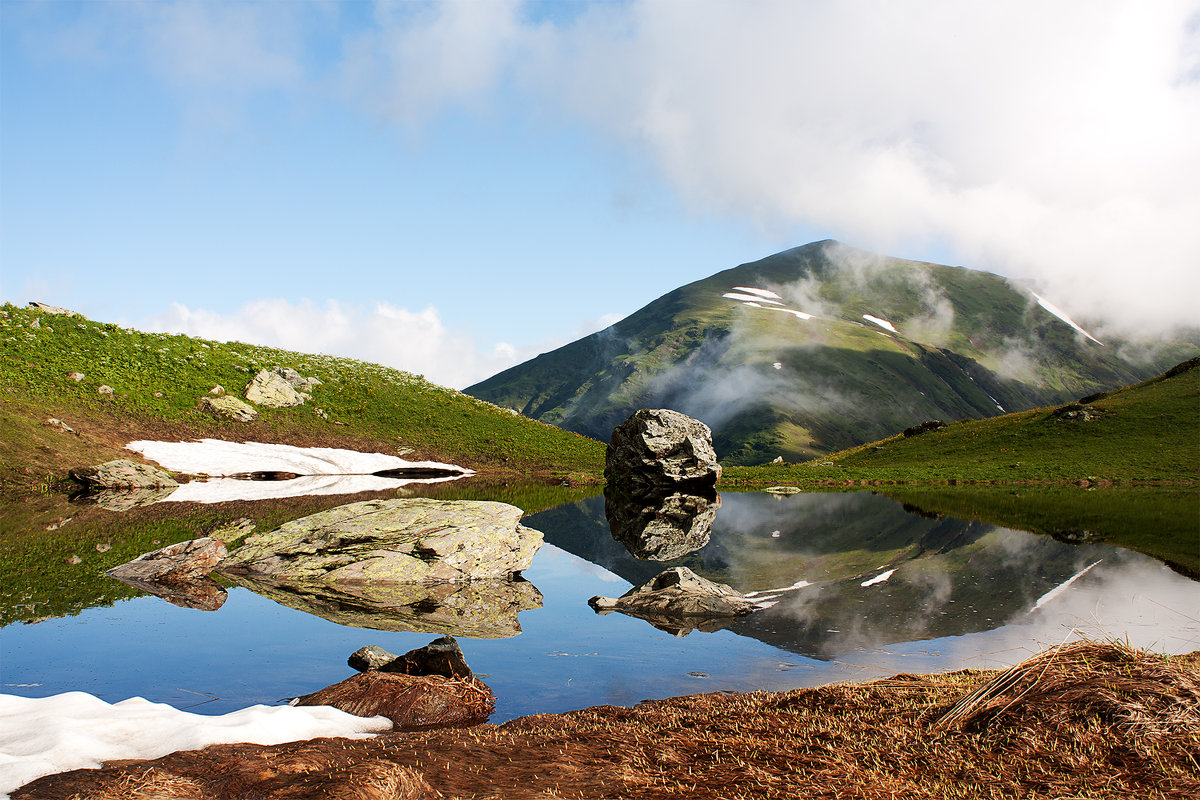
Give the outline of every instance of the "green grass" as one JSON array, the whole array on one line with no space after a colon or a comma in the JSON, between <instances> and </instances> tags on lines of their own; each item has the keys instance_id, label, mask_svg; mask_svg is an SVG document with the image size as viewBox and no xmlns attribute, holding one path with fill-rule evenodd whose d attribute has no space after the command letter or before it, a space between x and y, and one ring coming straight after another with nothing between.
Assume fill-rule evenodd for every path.
<instances>
[{"instance_id":1,"label":"green grass","mask_svg":"<svg viewBox=\"0 0 1200 800\"><path fill-rule=\"evenodd\" d=\"M1133 482L1200 483L1200 362L1193 358L1186 369L1112 392L1087 404L1099 414L1089 422L1060 420L1054 407L1009 414L985 420L966 420L948 424L945 428L909 438L898 435L801 464L727 469L723 480L729 483L891 483L1010 482L1057 483L1086 481L1091 484Z\"/></svg>"},{"instance_id":2,"label":"green grass","mask_svg":"<svg viewBox=\"0 0 1200 800\"><path fill-rule=\"evenodd\" d=\"M411 447L410 458L447 461L488 473L548 477L578 482L596 480L604 465L602 443L537 422L402 371L350 359L299 353L235 342L223 343L176 335L144 333L77 317L58 316L7 305L0 309L0 419L4 424L0 485L29 487L50 473L61 475L76 457L116 453L130 439L142 437L210 437L399 452ZM260 368L289 367L321 381L308 404L282 409L259 408L259 417L250 423L214 420L197 409L197 403L218 385L239 397ZM80 433L79 442L41 425L48 416L64 420ZM111 396L97 393L102 384L113 388ZM72 371L86 375L78 382L68 377Z\"/></svg>"}]
</instances>

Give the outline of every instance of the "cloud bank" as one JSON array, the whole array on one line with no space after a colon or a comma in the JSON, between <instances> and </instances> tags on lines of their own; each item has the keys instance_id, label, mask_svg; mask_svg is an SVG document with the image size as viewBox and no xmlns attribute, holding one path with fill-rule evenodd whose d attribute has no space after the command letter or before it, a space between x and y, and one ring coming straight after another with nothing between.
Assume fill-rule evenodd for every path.
<instances>
[{"instance_id":1,"label":"cloud bank","mask_svg":"<svg viewBox=\"0 0 1200 800\"><path fill-rule=\"evenodd\" d=\"M514 2L489 4L487 24L467 24L479 5L448 1L402 17L379 18L377 26L355 42L342 69L342 85L373 113L411 125L447 102L479 103L509 80L539 109L588 125L647 153L688 204L778 232L802 223L859 246L903 256L935 248L970 266L1032 280L1078 318L1106 320L1149 333L1197 321L1193 298L1200 295L1200 80L1200 4L1181 0L979 4L931 0L900 4L876 0L841 3L752 0L737 2L598 3L569 21L532 20L533 9ZM425 70L413 59L430 46L441 55ZM464 58L450 69L447 52Z\"/></svg>"},{"instance_id":2,"label":"cloud bank","mask_svg":"<svg viewBox=\"0 0 1200 800\"><path fill-rule=\"evenodd\" d=\"M145 327L150 330L184 334L219 341L240 341L309 353L321 353L363 360L422 375L434 383L460 389L533 356L503 342L487 347L467 334L446 329L437 310L431 306L416 312L382 303L370 308L348 306L329 299L322 306L307 300L295 303L280 299L266 299L249 303L231 313L224 314L174 303L169 312L150 319Z\"/></svg>"}]
</instances>

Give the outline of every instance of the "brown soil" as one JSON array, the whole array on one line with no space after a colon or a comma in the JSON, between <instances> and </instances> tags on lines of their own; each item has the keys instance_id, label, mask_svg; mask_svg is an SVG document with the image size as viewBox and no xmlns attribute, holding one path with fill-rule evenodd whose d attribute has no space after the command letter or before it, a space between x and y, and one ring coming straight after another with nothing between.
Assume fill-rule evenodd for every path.
<instances>
[{"instance_id":1,"label":"brown soil","mask_svg":"<svg viewBox=\"0 0 1200 800\"><path fill-rule=\"evenodd\" d=\"M559 715L528 716L500 726L390 734L367 740L326 739L275 746L227 745L174 754L154 761L120 763L43 778L15 792L12 798L93 798L97 800L168 798L664 798L1188 798L1200 796L1200 653L1169 659L1110 644L1087 643L1056 648L1004 673L963 672L929 676L900 675L867 685L843 685L778 693L716 693L649 702L635 708L600 707Z\"/></svg>"}]
</instances>

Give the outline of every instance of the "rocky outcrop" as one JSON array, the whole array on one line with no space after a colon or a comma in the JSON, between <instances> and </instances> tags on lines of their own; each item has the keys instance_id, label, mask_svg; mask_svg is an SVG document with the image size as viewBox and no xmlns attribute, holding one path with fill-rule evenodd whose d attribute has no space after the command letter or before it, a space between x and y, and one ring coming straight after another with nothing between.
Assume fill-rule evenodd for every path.
<instances>
[{"instance_id":1,"label":"rocky outcrop","mask_svg":"<svg viewBox=\"0 0 1200 800\"><path fill-rule=\"evenodd\" d=\"M218 539L206 537L174 544L151 552L106 571L106 575L179 606L207 610L216 610L222 606L227 596L225 589L208 577L227 554L225 543Z\"/></svg>"},{"instance_id":2,"label":"rocky outcrop","mask_svg":"<svg viewBox=\"0 0 1200 800\"><path fill-rule=\"evenodd\" d=\"M476 679L450 679L438 676L418 676L373 671L360 673L317 692L297 698L294 704L304 706L329 705L351 714L364 717L385 716L399 729L438 726L472 725L485 721L495 708L495 696L489 687Z\"/></svg>"},{"instance_id":3,"label":"rocky outcrop","mask_svg":"<svg viewBox=\"0 0 1200 800\"><path fill-rule=\"evenodd\" d=\"M514 506L492 501L444 501L418 498L366 501L342 506L289 522L272 531L252 534L222 565L222 570L268 578L277 582L313 582L331 585L361 582L414 583L507 580L528 567L542 542L542 534L519 524L523 512Z\"/></svg>"},{"instance_id":4,"label":"rocky outcrop","mask_svg":"<svg viewBox=\"0 0 1200 800\"><path fill-rule=\"evenodd\" d=\"M705 424L678 412L666 409L643 409L636 412L614 430L606 454L605 476L609 483L621 485L628 491L640 491L667 486L713 486L720 477L721 469L713 449L711 430Z\"/></svg>"},{"instance_id":5,"label":"rocky outcrop","mask_svg":"<svg viewBox=\"0 0 1200 800\"><path fill-rule=\"evenodd\" d=\"M624 545L635 558L658 561L670 561L700 549L707 545L720 503L720 496L714 491L697 494L679 492L661 493L628 493L613 485L605 487L605 512L613 538Z\"/></svg>"},{"instance_id":6,"label":"rocky outcrop","mask_svg":"<svg viewBox=\"0 0 1200 800\"><path fill-rule=\"evenodd\" d=\"M28 308L48 314L59 315L70 317L82 316L76 312L63 308L35 301L31 301L27 304Z\"/></svg>"},{"instance_id":7,"label":"rocky outcrop","mask_svg":"<svg viewBox=\"0 0 1200 800\"><path fill-rule=\"evenodd\" d=\"M259 414L253 407L239 399L230 395L219 395L201 398L198 407L202 411L220 419L229 419L241 422L250 422Z\"/></svg>"},{"instance_id":8,"label":"rocky outcrop","mask_svg":"<svg viewBox=\"0 0 1200 800\"><path fill-rule=\"evenodd\" d=\"M305 398L286 379L276 372L263 369L258 372L247 387L245 393L246 400L259 405L275 408L289 407L304 404Z\"/></svg>"},{"instance_id":9,"label":"rocky outcrop","mask_svg":"<svg viewBox=\"0 0 1200 800\"><path fill-rule=\"evenodd\" d=\"M659 627L673 631L695 627L700 620L736 617L751 613L758 607L753 600L737 593L731 587L704 579L685 567L675 567L659 574L644 584L633 588L618 598L595 596L588 602L599 614L617 611L644 619Z\"/></svg>"},{"instance_id":10,"label":"rocky outcrop","mask_svg":"<svg viewBox=\"0 0 1200 800\"><path fill-rule=\"evenodd\" d=\"M156 467L123 459L118 459L94 466L77 468L69 471L70 477L90 489L141 489L174 488L179 485L169 474Z\"/></svg>"},{"instance_id":11,"label":"rocky outcrop","mask_svg":"<svg viewBox=\"0 0 1200 800\"><path fill-rule=\"evenodd\" d=\"M235 583L284 606L323 618L342 626L384 631L407 631L451 635L476 639L508 638L521 634L518 613L542 608L542 595L533 584L523 580L483 580L466 582L400 583L384 581L332 583L313 581L276 581L263 577L230 572L224 574Z\"/></svg>"},{"instance_id":12,"label":"rocky outcrop","mask_svg":"<svg viewBox=\"0 0 1200 800\"><path fill-rule=\"evenodd\" d=\"M908 438L944 428L946 427L945 422L936 419L929 420L903 430L901 435L905 438Z\"/></svg>"}]
</instances>

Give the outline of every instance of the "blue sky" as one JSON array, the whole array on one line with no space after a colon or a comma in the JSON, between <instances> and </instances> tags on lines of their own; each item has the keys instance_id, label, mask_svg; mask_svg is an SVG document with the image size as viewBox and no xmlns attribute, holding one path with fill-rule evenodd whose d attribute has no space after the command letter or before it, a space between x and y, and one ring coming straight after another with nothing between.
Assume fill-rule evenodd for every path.
<instances>
[{"instance_id":1,"label":"blue sky","mask_svg":"<svg viewBox=\"0 0 1200 800\"><path fill-rule=\"evenodd\" d=\"M1194 300L1200 292L1200 5L1194 2L1120 3L801 2L398 2L5 2L0 7L0 301L41 300L124 325L369 358L459 387L610 323L678 285L810 240L832 238L893 255L969 265L1032 281L1075 318L1153 333L1200 320Z\"/></svg>"}]
</instances>

